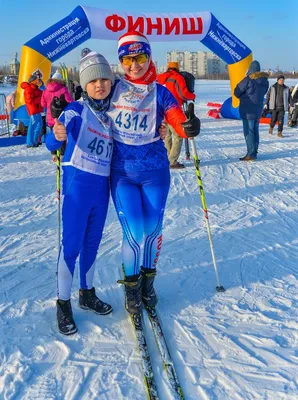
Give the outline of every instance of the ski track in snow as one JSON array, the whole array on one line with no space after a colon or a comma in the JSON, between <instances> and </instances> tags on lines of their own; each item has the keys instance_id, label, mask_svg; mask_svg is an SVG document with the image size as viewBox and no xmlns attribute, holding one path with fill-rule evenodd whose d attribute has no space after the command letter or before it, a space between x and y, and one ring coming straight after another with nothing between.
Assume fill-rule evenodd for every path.
<instances>
[{"instance_id":1,"label":"ski track in snow","mask_svg":"<svg viewBox=\"0 0 298 400\"><path fill-rule=\"evenodd\" d=\"M196 109L202 120L202 133L196 141L214 246L221 284L226 288L226 293L215 293L216 282L193 161L185 161L183 152L181 159L188 167L184 170L173 172L164 225L164 240L156 286L159 296L159 313L186 400L252 400L259 399L293 400L298 398L298 285L297 276L298 254L298 209L297 190L298 170L297 129L285 129L285 139L267 135L268 125L261 125L259 160L255 163L241 163L238 158L246 154L241 121L213 120L207 117L206 101L223 101L229 94L228 82L199 82ZM75 272L72 297L75 318L80 332L67 338L57 332L55 317L57 238L57 202L55 198L55 166L45 148L33 149L18 146L0 149L0 399L7 400L119 400L123 399L142 400L146 398L140 361L134 334L124 307L123 289L117 284L121 262L121 231L111 202L102 243L98 255L95 284L100 297L113 305L113 313L105 317L78 309L78 271ZM162 400L172 399L148 320L145 319L149 347L153 357L152 362Z\"/></svg>"}]
</instances>

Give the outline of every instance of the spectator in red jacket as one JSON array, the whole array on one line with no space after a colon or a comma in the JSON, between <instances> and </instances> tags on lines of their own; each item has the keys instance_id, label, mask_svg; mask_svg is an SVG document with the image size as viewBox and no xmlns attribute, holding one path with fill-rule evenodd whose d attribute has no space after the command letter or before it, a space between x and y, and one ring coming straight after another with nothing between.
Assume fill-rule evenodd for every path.
<instances>
[{"instance_id":1,"label":"spectator in red jacket","mask_svg":"<svg viewBox=\"0 0 298 400\"><path fill-rule=\"evenodd\" d=\"M28 80L28 82L21 82L21 88L24 89L24 97L27 111L30 118L29 123L27 134L27 138L26 142L28 147L39 147L38 139L41 132L42 126L42 120L41 113L43 109L41 102L42 91L38 88L43 82L35 75L31 75Z\"/></svg>"},{"instance_id":2,"label":"spectator in red jacket","mask_svg":"<svg viewBox=\"0 0 298 400\"><path fill-rule=\"evenodd\" d=\"M187 89L186 83L184 78L179 72L179 66L178 62L169 62L167 72L158 75L157 78L158 83L159 83L167 87L167 88L173 95L178 102L181 107L184 102L190 100L195 100L195 94L191 92ZM181 151L183 140L175 131L169 124L168 127L168 132L164 141L166 149L167 147L168 156L170 164L170 168L176 169L185 168L184 164L177 162Z\"/></svg>"}]
</instances>

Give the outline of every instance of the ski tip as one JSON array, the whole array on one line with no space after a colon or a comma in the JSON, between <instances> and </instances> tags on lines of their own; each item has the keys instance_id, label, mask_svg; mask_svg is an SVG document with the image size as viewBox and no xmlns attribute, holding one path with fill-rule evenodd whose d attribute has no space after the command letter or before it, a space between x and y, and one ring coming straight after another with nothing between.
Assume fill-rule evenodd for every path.
<instances>
[{"instance_id":1,"label":"ski tip","mask_svg":"<svg viewBox=\"0 0 298 400\"><path fill-rule=\"evenodd\" d=\"M216 291L219 292L225 292L225 288L222 286L216 286Z\"/></svg>"}]
</instances>

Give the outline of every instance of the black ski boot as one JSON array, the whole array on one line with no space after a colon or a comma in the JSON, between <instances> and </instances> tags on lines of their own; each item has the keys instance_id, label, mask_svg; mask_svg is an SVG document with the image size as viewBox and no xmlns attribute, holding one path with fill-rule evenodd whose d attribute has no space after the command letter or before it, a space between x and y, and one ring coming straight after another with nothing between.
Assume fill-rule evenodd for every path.
<instances>
[{"instance_id":1,"label":"black ski boot","mask_svg":"<svg viewBox=\"0 0 298 400\"><path fill-rule=\"evenodd\" d=\"M125 286L125 307L127 311L131 314L140 314L142 310L142 275L138 274L139 275L134 275L126 277L125 280L118 280L118 283L124 284Z\"/></svg>"},{"instance_id":2,"label":"black ski boot","mask_svg":"<svg viewBox=\"0 0 298 400\"><path fill-rule=\"evenodd\" d=\"M70 300L65 301L57 299L57 320L58 328L59 332L65 335L71 335L77 332L77 328L74 320L73 317L72 309Z\"/></svg>"},{"instance_id":3,"label":"black ski boot","mask_svg":"<svg viewBox=\"0 0 298 400\"><path fill-rule=\"evenodd\" d=\"M107 304L102 301L97 297L95 292L95 288L94 287L91 289L80 289L79 292L79 307L86 310L90 310L96 313L96 314L103 315L109 314L113 310L111 305Z\"/></svg>"},{"instance_id":4,"label":"black ski boot","mask_svg":"<svg viewBox=\"0 0 298 400\"><path fill-rule=\"evenodd\" d=\"M156 274L156 269L146 268L141 267L142 281L142 300L145 306L150 308L154 308L158 302L158 298L155 290L153 286L154 281Z\"/></svg>"}]
</instances>

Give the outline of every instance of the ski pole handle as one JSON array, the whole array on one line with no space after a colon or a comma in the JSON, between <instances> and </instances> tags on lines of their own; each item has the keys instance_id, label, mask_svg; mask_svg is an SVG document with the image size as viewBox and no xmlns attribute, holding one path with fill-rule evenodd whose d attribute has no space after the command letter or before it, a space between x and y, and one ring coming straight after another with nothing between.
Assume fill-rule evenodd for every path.
<instances>
[{"instance_id":1,"label":"ski pole handle","mask_svg":"<svg viewBox=\"0 0 298 400\"><path fill-rule=\"evenodd\" d=\"M191 119L195 117L194 108L194 102L193 104L192 102L188 104L188 119Z\"/></svg>"},{"instance_id":2,"label":"ski pole handle","mask_svg":"<svg viewBox=\"0 0 298 400\"><path fill-rule=\"evenodd\" d=\"M194 109L194 103L190 103L188 106L188 117L187 121L183 122L182 123L185 133L188 138L192 138L197 136L200 132L200 120L199 118L195 116Z\"/></svg>"}]
</instances>

